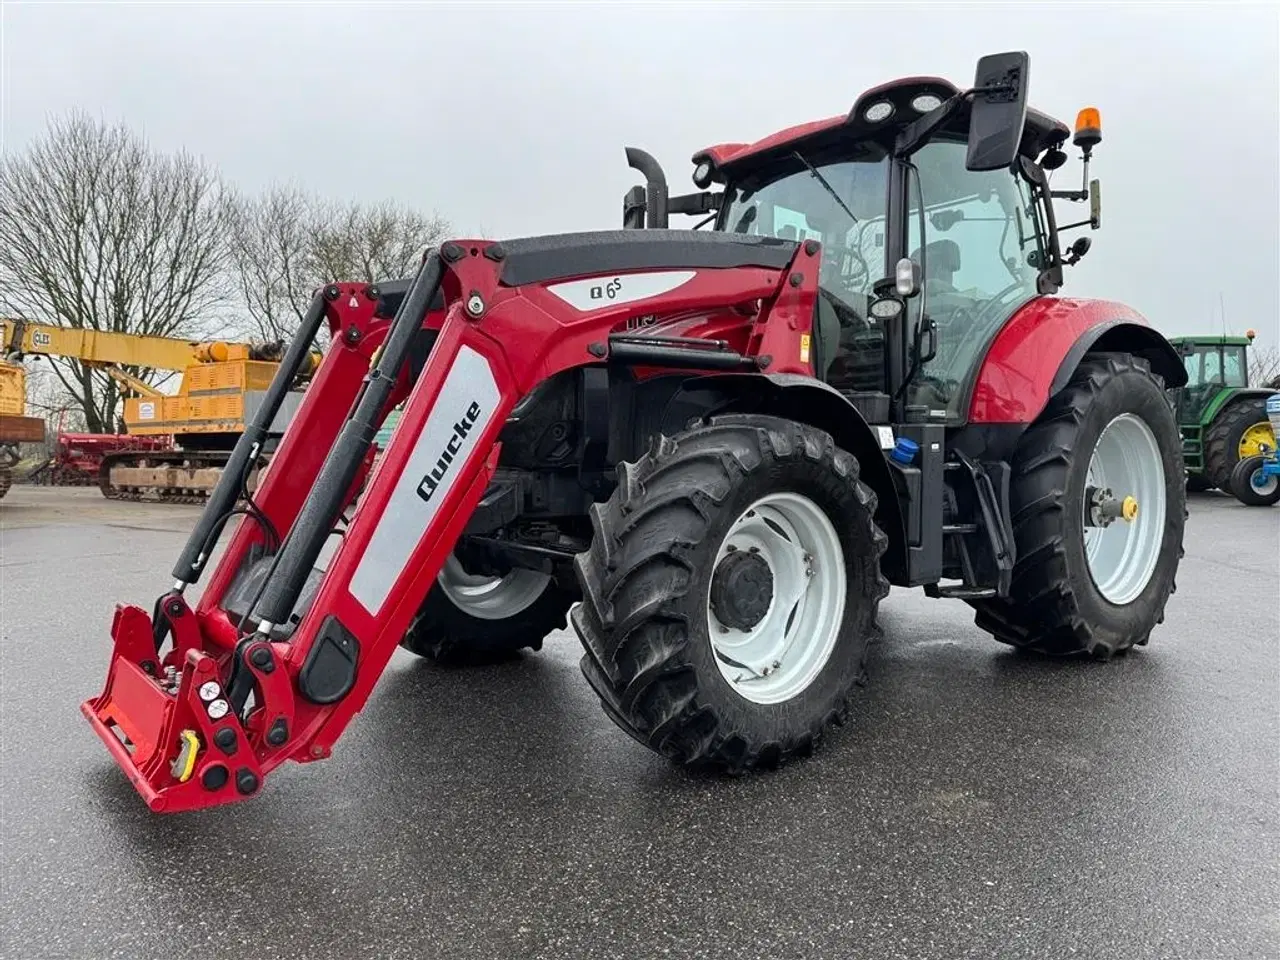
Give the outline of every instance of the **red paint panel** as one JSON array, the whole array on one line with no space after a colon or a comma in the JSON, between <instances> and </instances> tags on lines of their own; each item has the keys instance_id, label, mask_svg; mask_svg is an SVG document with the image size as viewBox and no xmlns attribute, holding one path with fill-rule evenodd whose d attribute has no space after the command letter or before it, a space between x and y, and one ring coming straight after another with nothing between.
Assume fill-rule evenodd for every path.
<instances>
[{"instance_id":1,"label":"red paint panel","mask_svg":"<svg viewBox=\"0 0 1280 960\"><path fill-rule=\"evenodd\" d=\"M694 157L707 156L717 166L741 160L752 155L761 153L775 147L841 126L846 120L846 114L840 114L835 116L790 127L777 132L750 144L721 144L709 147Z\"/></svg>"},{"instance_id":2,"label":"red paint panel","mask_svg":"<svg viewBox=\"0 0 1280 960\"><path fill-rule=\"evenodd\" d=\"M1040 414L1048 400L1050 387L1062 362L1078 339L1088 330L1101 324L1118 321L1150 326L1146 318L1131 308L1117 302L1040 297L1026 304L1008 320L990 347L978 374L970 406L969 423L1030 423Z\"/></svg>"}]
</instances>

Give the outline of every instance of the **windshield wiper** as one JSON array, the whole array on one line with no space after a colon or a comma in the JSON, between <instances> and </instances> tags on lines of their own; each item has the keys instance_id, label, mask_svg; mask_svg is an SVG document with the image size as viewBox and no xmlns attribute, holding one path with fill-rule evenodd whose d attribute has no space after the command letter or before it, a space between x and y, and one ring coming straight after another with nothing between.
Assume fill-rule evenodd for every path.
<instances>
[{"instance_id":1,"label":"windshield wiper","mask_svg":"<svg viewBox=\"0 0 1280 960\"><path fill-rule=\"evenodd\" d=\"M815 167L797 151L793 151L793 155L808 168L810 172L821 184L831 196L849 216L854 224L858 223L857 218L829 183Z\"/></svg>"}]
</instances>

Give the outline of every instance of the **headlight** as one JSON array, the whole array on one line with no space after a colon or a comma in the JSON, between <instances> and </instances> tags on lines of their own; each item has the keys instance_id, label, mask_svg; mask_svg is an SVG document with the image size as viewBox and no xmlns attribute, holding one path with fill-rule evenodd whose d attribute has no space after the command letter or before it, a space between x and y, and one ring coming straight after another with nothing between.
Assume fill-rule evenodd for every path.
<instances>
[{"instance_id":1,"label":"headlight","mask_svg":"<svg viewBox=\"0 0 1280 960\"><path fill-rule=\"evenodd\" d=\"M882 100L872 104L865 109L863 116L866 121L870 123L880 123L892 116L894 109L893 104L888 101Z\"/></svg>"},{"instance_id":2,"label":"headlight","mask_svg":"<svg viewBox=\"0 0 1280 960\"><path fill-rule=\"evenodd\" d=\"M711 181L712 169L710 161L703 161L698 164L694 171L693 178L695 185L701 189L704 189L710 185Z\"/></svg>"},{"instance_id":3,"label":"headlight","mask_svg":"<svg viewBox=\"0 0 1280 960\"><path fill-rule=\"evenodd\" d=\"M941 98L934 94L928 93L918 95L912 99L911 104L912 109L921 114L927 113L935 109L940 106L942 102Z\"/></svg>"}]
</instances>

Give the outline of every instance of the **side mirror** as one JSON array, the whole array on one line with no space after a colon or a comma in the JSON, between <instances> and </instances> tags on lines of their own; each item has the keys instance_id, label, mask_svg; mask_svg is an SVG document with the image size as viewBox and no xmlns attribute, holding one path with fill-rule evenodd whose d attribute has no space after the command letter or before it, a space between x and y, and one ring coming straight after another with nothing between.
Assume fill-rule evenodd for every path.
<instances>
[{"instance_id":1,"label":"side mirror","mask_svg":"<svg viewBox=\"0 0 1280 960\"><path fill-rule=\"evenodd\" d=\"M1101 200L1100 181L1094 178L1089 185L1090 221L1091 228L1095 230L1100 228L1101 222Z\"/></svg>"},{"instance_id":2,"label":"side mirror","mask_svg":"<svg viewBox=\"0 0 1280 960\"><path fill-rule=\"evenodd\" d=\"M1017 157L1025 125L1029 79L1029 56L1023 51L987 55L978 61L971 109L966 168L971 171L985 171L1003 169L1012 164Z\"/></svg>"}]
</instances>

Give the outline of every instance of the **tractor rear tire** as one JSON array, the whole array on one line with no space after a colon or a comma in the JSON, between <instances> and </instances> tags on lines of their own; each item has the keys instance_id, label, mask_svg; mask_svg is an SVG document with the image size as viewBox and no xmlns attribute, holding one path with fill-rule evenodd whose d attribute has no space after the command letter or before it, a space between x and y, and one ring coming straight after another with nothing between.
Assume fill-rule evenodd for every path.
<instances>
[{"instance_id":1,"label":"tractor rear tire","mask_svg":"<svg viewBox=\"0 0 1280 960\"><path fill-rule=\"evenodd\" d=\"M1260 455L1239 460L1232 472L1229 491L1240 503L1250 506L1271 506L1280 501L1280 478L1272 475L1262 487L1253 485L1253 475L1261 470L1266 459Z\"/></svg>"},{"instance_id":2,"label":"tractor rear tire","mask_svg":"<svg viewBox=\"0 0 1280 960\"><path fill-rule=\"evenodd\" d=\"M1185 475L1180 433L1160 380L1143 360L1127 354L1090 354L1022 437L1014 456L1010 500L1017 555L1009 597L971 602L977 611L974 623L1003 643L1053 656L1087 655L1105 660L1136 645L1145 645L1154 627L1162 622L1183 550L1183 535L1187 513ZM1105 448L1136 474L1137 491L1151 471L1142 469L1139 454L1122 452L1146 444L1151 459L1158 461L1163 477L1145 480L1153 502L1137 504L1137 513L1124 536L1139 539L1123 542L1108 597L1098 585L1087 554L1084 528L1086 488L1096 443L1113 422L1125 427ZM1144 551L1149 570L1124 566ZM1112 475L1123 474L1125 467L1112 467ZM1160 489L1163 493L1163 518L1159 513ZM1111 534L1094 526L1095 536Z\"/></svg>"},{"instance_id":3,"label":"tractor rear tire","mask_svg":"<svg viewBox=\"0 0 1280 960\"><path fill-rule=\"evenodd\" d=\"M4 497L12 486L12 469L6 464L0 464L0 498Z\"/></svg>"},{"instance_id":4,"label":"tractor rear tire","mask_svg":"<svg viewBox=\"0 0 1280 960\"><path fill-rule=\"evenodd\" d=\"M567 612L577 597L534 571L516 570L497 583L484 584L481 578L460 581L458 577L470 577L451 556L399 645L442 666L472 666L492 663L511 658L523 649L540 651L545 637L554 630L567 628Z\"/></svg>"},{"instance_id":5,"label":"tractor rear tire","mask_svg":"<svg viewBox=\"0 0 1280 960\"><path fill-rule=\"evenodd\" d=\"M1241 458L1239 447L1246 430L1259 425L1270 426L1265 406L1265 398L1260 396L1247 396L1230 403L1204 431L1204 453L1205 475L1212 485L1225 492L1229 492L1232 471Z\"/></svg>"},{"instance_id":6,"label":"tractor rear tire","mask_svg":"<svg viewBox=\"0 0 1280 960\"><path fill-rule=\"evenodd\" d=\"M810 753L829 727L846 721L851 691L865 681L865 656L875 631L878 605L890 588L879 566L888 541L873 519L877 497L859 478L859 462L823 432L803 424L767 416L735 415L713 418L672 437L658 436L645 455L618 468L619 485L607 502L592 506L593 542L574 562L584 599L570 614L585 651L580 666L608 715L629 736L678 764L733 774L776 767L792 757ZM725 653L731 643L738 658Z\"/></svg>"}]
</instances>

